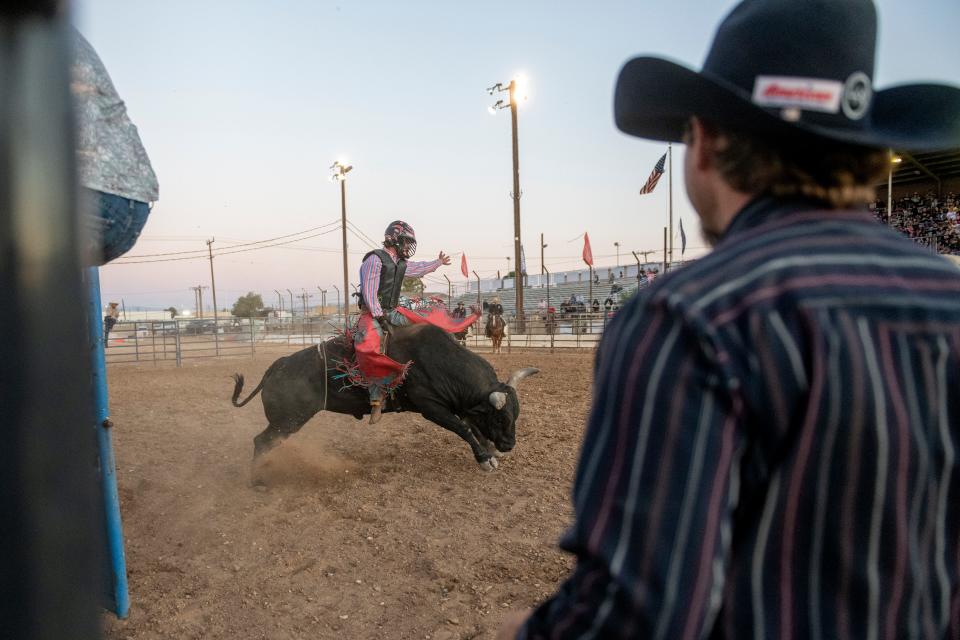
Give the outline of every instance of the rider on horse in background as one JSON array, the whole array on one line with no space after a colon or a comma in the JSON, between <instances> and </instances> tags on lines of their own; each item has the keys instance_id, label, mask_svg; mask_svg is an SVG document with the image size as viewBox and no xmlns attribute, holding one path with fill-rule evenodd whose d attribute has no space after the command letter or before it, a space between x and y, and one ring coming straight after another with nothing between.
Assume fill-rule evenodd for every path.
<instances>
[{"instance_id":1,"label":"rider on horse in background","mask_svg":"<svg viewBox=\"0 0 960 640\"><path fill-rule=\"evenodd\" d=\"M416 250L417 243L413 228L407 223L397 220L388 225L384 235L383 249L377 249L366 254L360 269L361 291L360 304L361 314L353 337L356 350L357 364L368 386L371 405L370 423L375 424L381 419L383 391L391 391L401 384L407 366L385 356L385 343L382 339L394 327L407 325L411 322L397 311L403 278L419 278L434 271L442 265L450 265L450 258L441 251L437 260L421 262L408 262Z\"/></svg>"},{"instance_id":2,"label":"rider on horse in background","mask_svg":"<svg viewBox=\"0 0 960 640\"><path fill-rule=\"evenodd\" d=\"M500 298L495 296L491 300L487 309L488 313L488 317L485 329L485 336L488 338L492 337L492 331L499 318L502 319L503 309Z\"/></svg>"}]
</instances>

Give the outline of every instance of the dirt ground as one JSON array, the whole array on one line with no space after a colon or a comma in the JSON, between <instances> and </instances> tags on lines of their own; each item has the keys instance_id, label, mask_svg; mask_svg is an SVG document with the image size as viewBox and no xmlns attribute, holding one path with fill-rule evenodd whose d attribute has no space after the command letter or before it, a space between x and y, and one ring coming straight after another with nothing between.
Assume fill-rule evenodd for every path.
<instances>
[{"instance_id":1,"label":"dirt ground","mask_svg":"<svg viewBox=\"0 0 960 640\"><path fill-rule=\"evenodd\" d=\"M188 363L182 368L116 364L109 369L110 396L132 605L128 621L103 616L107 638L362 638L419 639L491 638L506 611L530 606L550 594L572 565L555 546L570 517L569 492L588 406L592 354L531 352L487 356L504 380L513 369L537 365L543 373L523 381L516 447L492 474L481 471L463 440L414 414L386 415L376 427L348 416L320 413L293 437L265 457L260 471L270 487L257 491L248 486L253 438L265 425L259 398L240 410L229 405L233 371L243 371L252 390L267 366L285 350L254 357Z\"/></svg>"}]
</instances>

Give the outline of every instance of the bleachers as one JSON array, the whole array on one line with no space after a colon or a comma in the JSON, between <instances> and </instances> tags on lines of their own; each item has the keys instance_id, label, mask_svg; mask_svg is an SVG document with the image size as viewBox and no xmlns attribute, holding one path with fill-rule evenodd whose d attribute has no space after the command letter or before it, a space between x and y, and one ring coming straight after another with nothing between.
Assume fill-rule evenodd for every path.
<instances>
[{"instance_id":1,"label":"bleachers","mask_svg":"<svg viewBox=\"0 0 960 640\"><path fill-rule=\"evenodd\" d=\"M599 284L594 283L592 292L594 298L590 298L590 283L586 280L578 282L557 283L551 282L549 290L550 295L549 304L559 310L561 302L569 300L571 296L582 296L589 306L593 299L597 299L603 311L603 304L607 297L611 297L615 304L638 288L638 283L635 277L614 278L613 283L607 278L600 278ZM495 296L500 297L506 315L516 315L516 289L508 288L482 293L480 299L488 301ZM524 295L524 305L527 315L538 312L540 302L547 299L547 286L541 287L525 287L523 291ZM469 307L477 302L477 292L469 292L454 298L453 303L462 302ZM610 294L615 283L623 289L614 295Z\"/></svg>"}]
</instances>

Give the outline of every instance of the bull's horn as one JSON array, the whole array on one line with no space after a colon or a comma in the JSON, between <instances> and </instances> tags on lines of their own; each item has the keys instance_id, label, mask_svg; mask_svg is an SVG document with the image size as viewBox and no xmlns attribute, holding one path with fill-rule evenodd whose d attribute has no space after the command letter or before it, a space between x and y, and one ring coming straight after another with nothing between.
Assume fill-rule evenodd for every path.
<instances>
[{"instance_id":1,"label":"bull's horn","mask_svg":"<svg viewBox=\"0 0 960 640\"><path fill-rule=\"evenodd\" d=\"M490 393L489 398L490 403L498 410L502 409L505 405L507 401L507 395L503 392L499 391L495 391Z\"/></svg>"},{"instance_id":2,"label":"bull's horn","mask_svg":"<svg viewBox=\"0 0 960 640\"><path fill-rule=\"evenodd\" d=\"M541 372L538 368L533 367L529 367L517 371L512 374L507 383L507 385L515 389L517 388L518 383L527 377Z\"/></svg>"}]
</instances>

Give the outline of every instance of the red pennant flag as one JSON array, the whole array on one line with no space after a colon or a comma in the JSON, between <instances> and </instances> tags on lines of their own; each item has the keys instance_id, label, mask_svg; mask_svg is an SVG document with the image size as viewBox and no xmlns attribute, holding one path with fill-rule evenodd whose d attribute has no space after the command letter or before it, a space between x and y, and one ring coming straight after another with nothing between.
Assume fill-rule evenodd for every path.
<instances>
[{"instance_id":1,"label":"red pennant flag","mask_svg":"<svg viewBox=\"0 0 960 640\"><path fill-rule=\"evenodd\" d=\"M469 278L469 273L466 256L464 252L461 259L461 272L465 278Z\"/></svg>"},{"instance_id":2,"label":"red pennant flag","mask_svg":"<svg viewBox=\"0 0 960 640\"><path fill-rule=\"evenodd\" d=\"M590 266L593 266L593 257L588 234L585 231L584 236L584 244L582 256L585 263Z\"/></svg>"}]
</instances>

